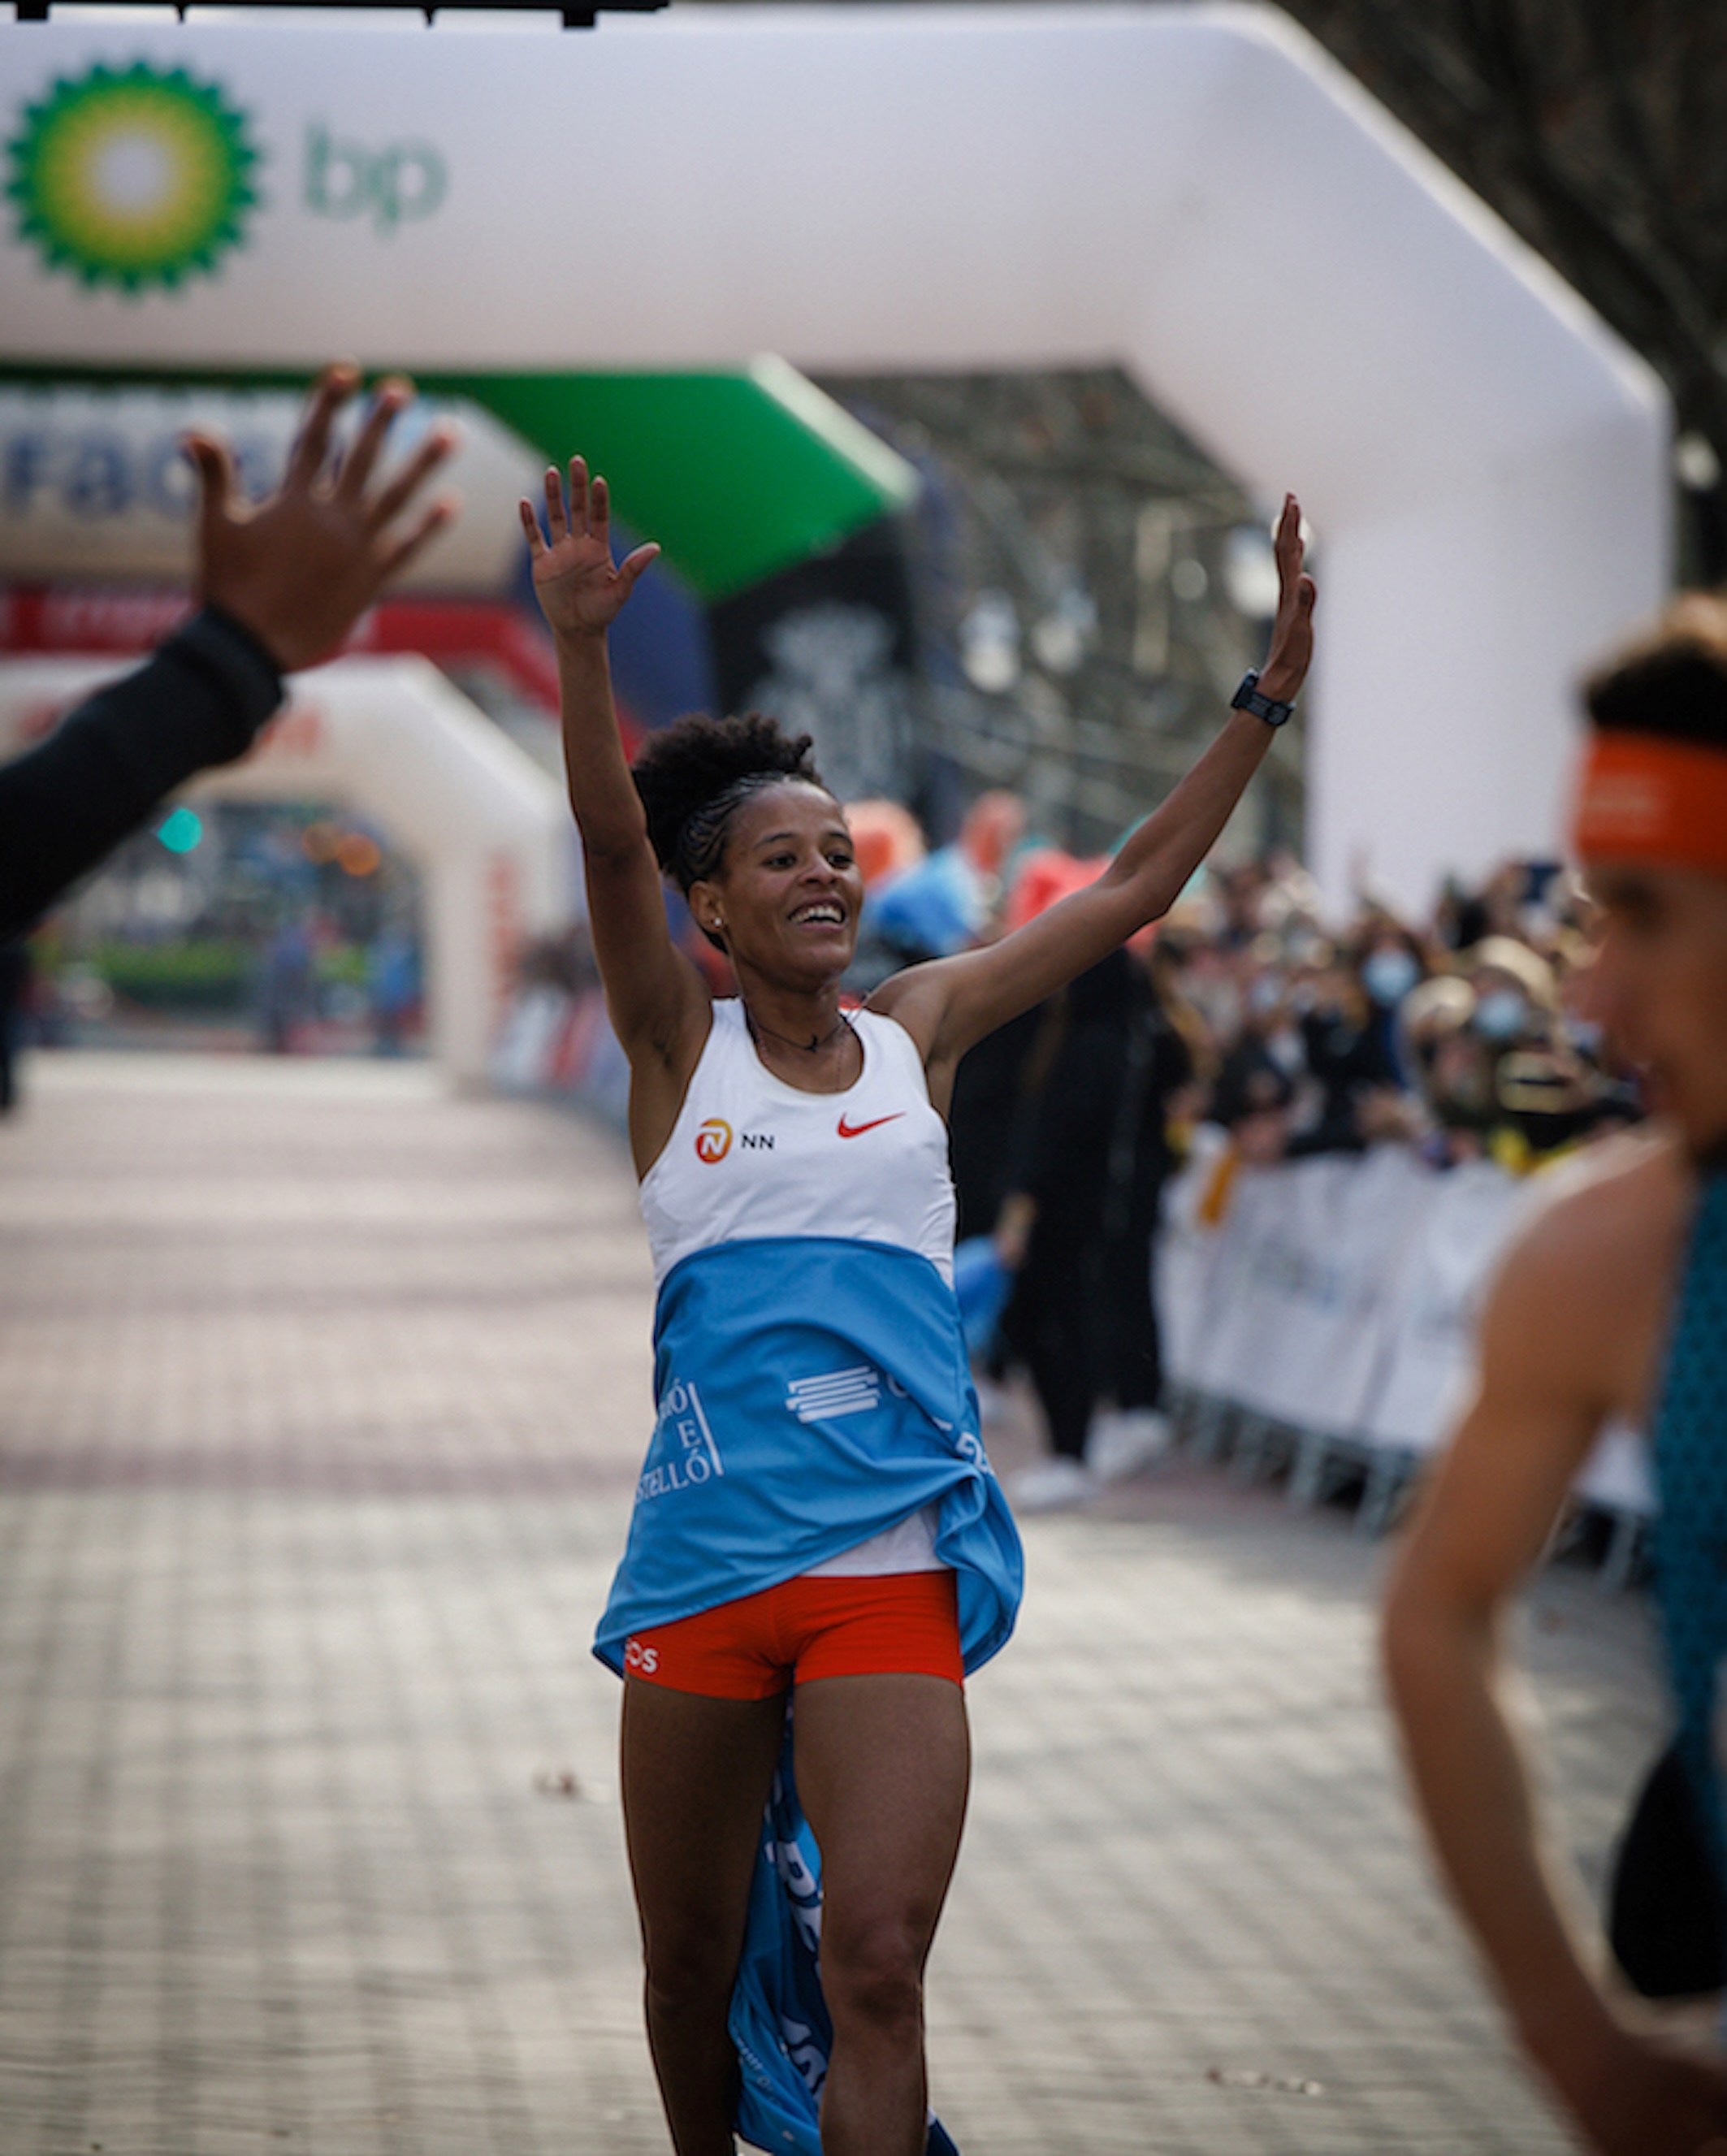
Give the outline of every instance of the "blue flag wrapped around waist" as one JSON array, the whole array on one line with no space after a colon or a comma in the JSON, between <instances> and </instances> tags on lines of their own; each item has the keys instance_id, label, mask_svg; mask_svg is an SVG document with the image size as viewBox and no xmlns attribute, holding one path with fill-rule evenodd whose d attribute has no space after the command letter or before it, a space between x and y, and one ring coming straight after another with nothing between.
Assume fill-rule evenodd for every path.
<instances>
[{"instance_id":1,"label":"blue flag wrapped around waist","mask_svg":"<svg viewBox=\"0 0 1727 2156\"><path fill-rule=\"evenodd\" d=\"M838 1239L788 1237L724 1243L684 1259L663 1282L655 1322L657 1424L638 1485L629 1537L595 1641L595 1654L621 1672L628 1636L781 1584L931 1506L937 1507L936 1555L956 1573L961 1645L968 1671L993 1656L1010 1635L1022 1587L1022 1558L1016 1528L982 1446L959 1315L952 1292L927 1258L902 1247Z\"/></svg>"},{"instance_id":2,"label":"blue flag wrapped around waist","mask_svg":"<svg viewBox=\"0 0 1727 2156\"><path fill-rule=\"evenodd\" d=\"M730 2007L729 2031L741 2065L739 2090L733 2122L739 2136L751 2148L797 2156L820 2156L819 2104L832 2044L832 2029L820 1984L821 1866L818 1849L797 1800L793 1769L793 1711L788 1711L781 1764L766 1812L750 1899L744 1948ZM925 2156L958 2156L958 2150L938 2120L930 2118Z\"/></svg>"}]
</instances>

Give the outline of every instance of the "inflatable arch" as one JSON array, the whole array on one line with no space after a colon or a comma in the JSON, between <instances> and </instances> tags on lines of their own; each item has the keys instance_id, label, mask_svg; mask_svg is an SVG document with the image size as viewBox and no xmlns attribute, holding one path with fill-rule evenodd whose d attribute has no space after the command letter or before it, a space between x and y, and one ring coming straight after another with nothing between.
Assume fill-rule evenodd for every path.
<instances>
[{"instance_id":1,"label":"inflatable arch","mask_svg":"<svg viewBox=\"0 0 1727 2156\"><path fill-rule=\"evenodd\" d=\"M406 26L339 33L284 27L52 23L3 30L14 111L45 116L100 64L182 69L221 98L257 154L255 201L162 291L107 290L73 233L44 235L25 218L0 254L0 343L16 359L306 365L336 350L423 370L700 367L772 351L806 371L1120 363L1272 507L1286 485L1300 492L1324 552L1324 639L1310 699L1310 855L1329 895L1341 900L1357 870L1423 906L1438 875L1556 841L1575 673L1667 587L1668 414L1655 381L1574 296L1284 18L1263 7L1048 7L725 8L604 20L592 34L476 34ZM628 463L612 459L620 513L630 514ZM736 515L748 517L751 472L737 469Z\"/></svg>"},{"instance_id":2,"label":"inflatable arch","mask_svg":"<svg viewBox=\"0 0 1727 2156\"><path fill-rule=\"evenodd\" d=\"M561 926L572 911L573 831L561 788L424 660L352 657L294 677L291 696L249 757L198 780L186 798L341 802L361 812L402 846L422 873L428 927L428 1034L430 1049L459 1085L484 1084L497 1029L513 993L521 938ZM0 759L116 670L82 660L41 658L0 662Z\"/></svg>"}]
</instances>

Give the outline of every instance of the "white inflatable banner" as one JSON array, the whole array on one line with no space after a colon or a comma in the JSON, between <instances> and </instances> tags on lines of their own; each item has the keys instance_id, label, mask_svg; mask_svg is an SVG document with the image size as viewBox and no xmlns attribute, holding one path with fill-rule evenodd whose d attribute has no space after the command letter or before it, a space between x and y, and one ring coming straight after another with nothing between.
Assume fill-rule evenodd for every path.
<instances>
[{"instance_id":1,"label":"white inflatable banner","mask_svg":"<svg viewBox=\"0 0 1727 2156\"><path fill-rule=\"evenodd\" d=\"M0 364L309 367L331 353L422 369L701 368L774 352L807 372L1121 364L1272 510L1293 486L1312 518L1326 594L1309 727L1310 856L1330 901L1346 906L1357 870L1418 908L1442 876L1557 844L1577 672L1667 588L1668 408L1650 371L1284 15L1263 7L694 8L543 34L395 28L77 18L0 27L0 145L12 216L0 243Z\"/></svg>"}]
</instances>

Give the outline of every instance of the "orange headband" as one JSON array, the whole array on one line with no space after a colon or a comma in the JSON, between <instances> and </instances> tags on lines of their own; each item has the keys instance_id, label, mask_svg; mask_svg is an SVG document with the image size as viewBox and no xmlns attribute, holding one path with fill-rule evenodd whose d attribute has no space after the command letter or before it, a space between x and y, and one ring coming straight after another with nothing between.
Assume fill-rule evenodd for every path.
<instances>
[{"instance_id":1,"label":"orange headband","mask_svg":"<svg viewBox=\"0 0 1727 2156\"><path fill-rule=\"evenodd\" d=\"M1573 819L1573 843L1577 857L1587 865L1631 861L1689 868L1727 877L1727 750L1642 733L1601 732L1594 736L1584 761Z\"/></svg>"}]
</instances>

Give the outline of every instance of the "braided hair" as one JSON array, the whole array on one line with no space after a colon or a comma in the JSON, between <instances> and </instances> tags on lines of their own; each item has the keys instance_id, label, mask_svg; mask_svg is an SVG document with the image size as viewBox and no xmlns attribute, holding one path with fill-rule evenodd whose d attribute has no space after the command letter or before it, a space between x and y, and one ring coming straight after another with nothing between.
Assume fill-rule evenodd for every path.
<instances>
[{"instance_id":1,"label":"braided hair","mask_svg":"<svg viewBox=\"0 0 1727 2156\"><path fill-rule=\"evenodd\" d=\"M662 870L686 896L694 883L715 875L723 861L728 829L736 809L756 792L790 779L826 789L811 759L812 736L789 737L771 717L755 713L718 721L703 715L689 715L651 737L632 767L632 775L646 810L650 842Z\"/></svg>"}]
</instances>

